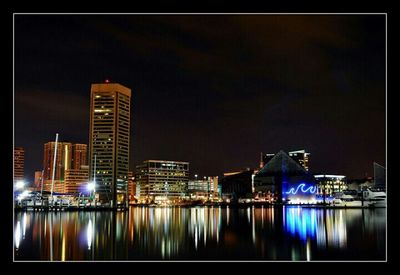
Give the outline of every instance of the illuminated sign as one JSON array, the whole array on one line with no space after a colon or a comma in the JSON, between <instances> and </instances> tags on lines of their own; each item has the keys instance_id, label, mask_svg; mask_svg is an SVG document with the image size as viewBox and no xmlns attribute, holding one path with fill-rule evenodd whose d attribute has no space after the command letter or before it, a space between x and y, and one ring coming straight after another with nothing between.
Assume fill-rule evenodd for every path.
<instances>
[{"instance_id":1,"label":"illuminated sign","mask_svg":"<svg viewBox=\"0 0 400 275\"><path fill-rule=\"evenodd\" d=\"M299 191L299 189L301 193L308 193L312 194L316 193L317 189L317 187L316 186L312 186L306 187L306 185L305 183L301 183L296 187L297 188L293 187L288 191L284 193L289 194L291 194L296 195Z\"/></svg>"}]
</instances>

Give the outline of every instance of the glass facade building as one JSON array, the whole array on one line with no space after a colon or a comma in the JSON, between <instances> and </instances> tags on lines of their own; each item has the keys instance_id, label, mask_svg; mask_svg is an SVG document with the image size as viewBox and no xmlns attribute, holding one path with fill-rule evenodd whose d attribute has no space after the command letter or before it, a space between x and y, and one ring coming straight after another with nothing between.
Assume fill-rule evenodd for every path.
<instances>
[{"instance_id":1,"label":"glass facade building","mask_svg":"<svg viewBox=\"0 0 400 275\"><path fill-rule=\"evenodd\" d=\"M187 196L189 173L189 162L157 160L146 160L140 165L136 166L136 174L135 178L137 186L139 201L146 202L174 201L185 198Z\"/></svg>"},{"instance_id":2,"label":"glass facade building","mask_svg":"<svg viewBox=\"0 0 400 275\"><path fill-rule=\"evenodd\" d=\"M214 176L216 177L204 177L204 179L201 179L189 180L188 185L188 191L189 195L193 198L218 198L218 176Z\"/></svg>"},{"instance_id":3,"label":"glass facade building","mask_svg":"<svg viewBox=\"0 0 400 275\"><path fill-rule=\"evenodd\" d=\"M264 167L257 172L254 178L254 183L255 191L259 197L263 197L267 200L285 203L311 203L316 201L317 189L314 177L306 170L304 166L294 159L287 153L281 150L265 163Z\"/></svg>"},{"instance_id":4,"label":"glass facade building","mask_svg":"<svg viewBox=\"0 0 400 275\"><path fill-rule=\"evenodd\" d=\"M322 174L318 175L314 175L316 181L317 187L317 194L320 195L330 196L338 192L342 192L348 189L346 181L346 177L342 175L325 175Z\"/></svg>"},{"instance_id":5,"label":"glass facade building","mask_svg":"<svg viewBox=\"0 0 400 275\"><path fill-rule=\"evenodd\" d=\"M303 150L292 151L288 152L288 155L294 160L298 163L307 171L309 171L309 159L310 153L306 152L303 148ZM261 153L260 168L264 167L264 165L270 161L275 155L274 153L269 153L265 154Z\"/></svg>"}]
</instances>

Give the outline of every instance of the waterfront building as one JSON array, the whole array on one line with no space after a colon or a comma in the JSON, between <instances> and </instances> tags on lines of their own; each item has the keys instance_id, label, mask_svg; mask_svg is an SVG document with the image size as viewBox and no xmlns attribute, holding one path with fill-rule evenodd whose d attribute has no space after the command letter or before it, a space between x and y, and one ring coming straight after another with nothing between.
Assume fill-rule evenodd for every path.
<instances>
[{"instance_id":1,"label":"waterfront building","mask_svg":"<svg viewBox=\"0 0 400 275\"><path fill-rule=\"evenodd\" d=\"M36 190L41 190L42 178L42 171L35 171L34 176L34 186Z\"/></svg>"},{"instance_id":2,"label":"waterfront building","mask_svg":"<svg viewBox=\"0 0 400 275\"><path fill-rule=\"evenodd\" d=\"M307 171L309 171L309 159L310 153L306 152L303 148L303 150L292 151L288 152L288 155L294 160L298 163ZM266 163L270 161L275 155L274 153L268 153L263 155L263 153L261 153L260 166L260 168L264 167Z\"/></svg>"},{"instance_id":3,"label":"waterfront building","mask_svg":"<svg viewBox=\"0 0 400 275\"><path fill-rule=\"evenodd\" d=\"M89 179L89 166L87 165L83 165L78 169L68 169L66 170L63 193L73 194L77 195L82 192L85 192L86 190Z\"/></svg>"},{"instance_id":4,"label":"waterfront building","mask_svg":"<svg viewBox=\"0 0 400 275\"><path fill-rule=\"evenodd\" d=\"M253 184L253 180L254 170L249 168L245 170L232 172L228 172L224 173L224 176L220 179L219 184L221 187L221 192L223 197L229 197L234 200L241 198L251 198L253 192L252 188Z\"/></svg>"},{"instance_id":5,"label":"waterfront building","mask_svg":"<svg viewBox=\"0 0 400 275\"><path fill-rule=\"evenodd\" d=\"M87 144L72 144L72 166L71 164L72 169L79 170L80 170L82 166L86 166L88 165L87 158Z\"/></svg>"},{"instance_id":6,"label":"waterfront building","mask_svg":"<svg viewBox=\"0 0 400 275\"><path fill-rule=\"evenodd\" d=\"M128 180L129 158L130 128L130 111L131 89L117 83L109 83L107 80L106 83L91 84L90 109L90 123L89 140L90 168L89 179L96 182L96 192L99 196L100 202L115 207L119 205L126 206L128 199Z\"/></svg>"},{"instance_id":7,"label":"waterfront building","mask_svg":"<svg viewBox=\"0 0 400 275\"><path fill-rule=\"evenodd\" d=\"M181 199L186 198L187 194L189 173L189 162L158 160L146 160L140 165L136 166L136 176L135 178L138 189L138 194L140 202L152 202L173 201L177 201Z\"/></svg>"},{"instance_id":8,"label":"waterfront building","mask_svg":"<svg viewBox=\"0 0 400 275\"><path fill-rule=\"evenodd\" d=\"M288 152L289 156L302 166L307 171L309 171L309 159L310 153L306 152L303 148L303 150L292 151Z\"/></svg>"},{"instance_id":9,"label":"waterfront building","mask_svg":"<svg viewBox=\"0 0 400 275\"><path fill-rule=\"evenodd\" d=\"M25 177L24 176L24 168L25 152L24 148L20 147L15 147L14 150L14 182L19 181L23 181Z\"/></svg>"},{"instance_id":10,"label":"waterfront building","mask_svg":"<svg viewBox=\"0 0 400 275\"><path fill-rule=\"evenodd\" d=\"M218 176L214 176L216 177L204 177L203 179L199 179L189 180L188 183L188 192L191 198L196 199L200 198L203 199L213 199L218 198Z\"/></svg>"},{"instance_id":11,"label":"waterfront building","mask_svg":"<svg viewBox=\"0 0 400 275\"><path fill-rule=\"evenodd\" d=\"M62 193L64 192L64 187L65 171L71 168L72 164L72 143L68 142L57 142L57 151L56 160L54 181L53 192ZM44 144L43 169L43 190L47 191L51 191L52 181L53 166L54 162L55 146L55 142L48 142Z\"/></svg>"},{"instance_id":12,"label":"waterfront building","mask_svg":"<svg viewBox=\"0 0 400 275\"><path fill-rule=\"evenodd\" d=\"M276 154L267 162L265 164L263 168L255 174L254 181L254 188L259 197L263 197L270 201L295 203L314 202L316 198L317 187L313 176L305 168L292 158L285 152L282 150Z\"/></svg>"},{"instance_id":13,"label":"waterfront building","mask_svg":"<svg viewBox=\"0 0 400 275\"><path fill-rule=\"evenodd\" d=\"M77 171L83 169L80 167L87 167L87 144L73 144L69 142L58 142L57 145L56 166L55 171L53 192L64 193L69 191L67 190L75 190L74 186L70 184L66 187L66 174L68 170L72 170ZM44 144L43 169L43 190L47 191L51 191L52 178L55 148L55 142L48 142ZM70 179L74 182L73 178L75 177L74 172L70 172ZM81 174L86 172L75 172ZM83 176L79 175L78 178Z\"/></svg>"},{"instance_id":14,"label":"waterfront building","mask_svg":"<svg viewBox=\"0 0 400 275\"><path fill-rule=\"evenodd\" d=\"M270 161L275 155L274 153L269 153L263 154L261 151L260 166L259 164L260 169L264 167L266 163Z\"/></svg>"},{"instance_id":15,"label":"waterfront building","mask_svg":"<svg viewBox=\"0 0 400 275\"><path fill-rule=\"evenodd\" d=\"M72 165L72 143L66 142L57 142L57 151L56 160L55 175L54 179L58 181L64 181L65 175L65 170L70 169ZM48 142L44 144L44 148L43 165L44 173L43 177L45 181L47 180L51 180L52 178L53 167L55 150L55 142Z\"/></svg>"},{"instance_id":16,"label":"waterfront building","mask_svg":"<svg viewBox=\"0 0 400 275\"><path fill-rule=\"evenodd\" d=\"M314 175L315 181L316 179L317 190L317 194L320 195L330 196L333 195L338 192L342 192L348 189L348 188L345 175L334 175L316 174L318 175Z\"/></svg>"}]
</instances>

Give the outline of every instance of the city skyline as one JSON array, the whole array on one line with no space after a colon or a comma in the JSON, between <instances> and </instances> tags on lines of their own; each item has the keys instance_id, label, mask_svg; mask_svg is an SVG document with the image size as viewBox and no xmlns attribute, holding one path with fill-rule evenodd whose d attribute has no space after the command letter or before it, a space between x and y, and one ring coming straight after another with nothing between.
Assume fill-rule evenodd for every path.
<instances>
[{"instance_id":1,"label":"city skyline","mask_svg":"<svg viewBox=\"0 0 400 275\"><path fill-rule=\"evenodd\" d=\"M108 79L132 89L130 171L145 159L187 160L191 165L191 173L211 176L246 167L258 168L259 153L304 149L310 153L310 171L347 175L351 178L373 174L373 161L385 165L385 19L383 15L357 16L278 16L274 15L252 16L142 16L135 15L115 16L76 15L72 16L48 15L15 15L15 145L25 148L25 177L33 181L34 172L41 169L43 144L52 140L58 131L61 141L89 144L89 85Z\"/></svg>"}]
</instances>

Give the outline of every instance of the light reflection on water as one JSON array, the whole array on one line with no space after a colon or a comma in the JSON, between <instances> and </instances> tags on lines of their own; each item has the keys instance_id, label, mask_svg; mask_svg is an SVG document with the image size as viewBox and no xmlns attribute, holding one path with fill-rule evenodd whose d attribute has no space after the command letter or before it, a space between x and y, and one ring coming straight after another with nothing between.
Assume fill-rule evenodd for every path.
<instances>
[{"instance_id":1,"label":"light reflection on water","mask_svg":"<svg viewBox=\"0 0 400 275\"><path fill-rule=\"evenodd\" d=\"M297 237L305 243L309 243L309 239L316 240L318 247L323 248L329 247L340 248L345 248L347 245L347 237L346 220L343 215L348 215L350 220L356 218L353 214L354 211L349 210L349 211L341 209L336 210L330 209L322 210L313 208L287 207L283 215L284 224L285 230L293 236Z\"/></svg>"},{"instance_id":2,"label":"light reflection on water","mask_svg":"<svg viewBox=\"0 0 400 275\"><path fill-rule=\"evenodd\" d=\"M252 207L244 208L208 207L178 208L131 207L129 212L66 212L50 213L38 212L16 213L14 235L16 260L49 260L60 261L83 260L145 260L164 259L191 260L205 259L214 260L224 259L263 260L344 260L363 259L385 260L385 209L366 210L356 209L323 209L292 207L274 208L263 207L259 208Z\"/></svg>"}]
</instances>

